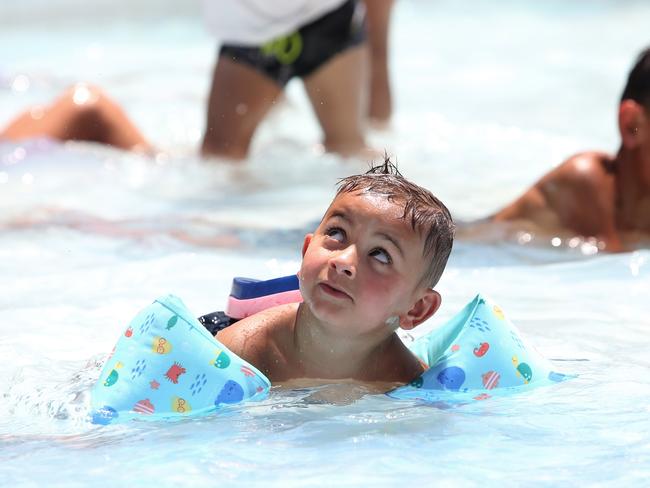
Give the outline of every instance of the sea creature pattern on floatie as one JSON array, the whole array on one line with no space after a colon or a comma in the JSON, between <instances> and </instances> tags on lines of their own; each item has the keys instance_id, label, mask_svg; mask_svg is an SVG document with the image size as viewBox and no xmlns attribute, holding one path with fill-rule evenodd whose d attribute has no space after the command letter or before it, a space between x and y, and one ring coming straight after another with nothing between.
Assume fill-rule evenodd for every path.
<instances>
[{"instance_id":1,"label":"sea creature pattern on floatie","mask_svg":"<svg viewBox=\"0 0 650 488\"><path fill-rule=\"evenodd\" d=\"M500 308L487 298L478 294L472 301L446 323L408 345L409 349L428 365L429 369L408 385L400 387L388 393L391 397L403 399L419 399L429 401L472 398L482 400L494 395L529 386L540 386L561 381L568 377L564 374L553 371L551 364L525 341L517 329Z\"/></svg>"},{"instance_id":2,"label":"sea creature pattern on floatie","mask_svg":"<svg viewBox=\"0 0 650 488\"><path fill-rule=\"evenodd\" d=\"M212 411L221 405L264 398L270 387L270 382L260 371L231 352L215 338L191 314L179 298L170 295L157 300L143 310L133 319L119 339L91 393L92 422L105 424L117 419L174 417Z\"/></svg>"}]
</instances>

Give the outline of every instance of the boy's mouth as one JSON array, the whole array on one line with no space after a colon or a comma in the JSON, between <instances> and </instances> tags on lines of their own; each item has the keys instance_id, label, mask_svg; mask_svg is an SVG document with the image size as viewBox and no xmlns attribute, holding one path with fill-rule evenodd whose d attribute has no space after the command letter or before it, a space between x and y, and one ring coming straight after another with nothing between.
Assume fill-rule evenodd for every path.
<instances>
[{"instance_id":1,"label":"boy's mouth","mask_svg":"<svg viewBox=\"0 0 650 488\"><path fill-rule=\"evenodd\" d=\"M321 282L318 286L324 293L335 298L344 299L348 299L352 301L352 297L346 292L325 282Z\"/></svg>"}]
</instances>

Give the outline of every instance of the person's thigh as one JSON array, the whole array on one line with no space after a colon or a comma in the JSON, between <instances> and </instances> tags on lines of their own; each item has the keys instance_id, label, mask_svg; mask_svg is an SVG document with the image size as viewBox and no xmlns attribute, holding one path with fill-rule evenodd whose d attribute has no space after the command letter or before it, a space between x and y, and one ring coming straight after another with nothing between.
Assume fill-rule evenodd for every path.
<instances>
[{"instance_id":1,"label":"person's thigh","mask_svg":"<svg viewBox=\"0 0 650 488\"><path fill-rule=\"evenodd\" d=\"M247 155L251 140L258 125L282 92L282 87L272 80L248 65L234 61L224 56L220 56L214 71L211 90L208 101L206 127L202 147L203 156L216 156L234 159L244 159Z\"/></svg>"},{"instance_id":2,"label":"person's thigh","mask_svg":"<svg viewBox=\"0 0 650 488\"><path fill-rule=\"evenodd\" d=\"M365 0L370 54L370 97L368 115L372 122L381 126L388 122L392 113L392 100L388 66L389 34L390 21L394 0Z\"/></svg>"},{"instance_id":3,"label":"person's thigh","mask_svg":"<svg viewBox=\"0 0 650 488\"><path fill-rule=\"evenodd\" d=\"M365 148L364 129L364 116L367 104L367 49L364 44L344 51L336 56L303 80L311 103L324 133L324 144L326 150L339 153L343 155L355 155L359 153Z\"/></svg>"}]
</instances>

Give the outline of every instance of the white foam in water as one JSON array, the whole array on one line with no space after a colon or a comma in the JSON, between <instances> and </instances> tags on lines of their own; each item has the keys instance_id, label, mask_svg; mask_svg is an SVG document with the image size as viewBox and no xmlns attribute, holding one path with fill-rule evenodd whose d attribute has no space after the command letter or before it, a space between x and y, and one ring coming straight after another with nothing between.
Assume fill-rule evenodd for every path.
<instances>
[{"instance_id":1,"label":"white foam in water","mask_svg":"<svg viewBox=\"0 0 650 488\"><path fill-rule=\"evenodd\" d=\"M174 292L198 315L223 308L233 275L269 278L297 270L302 236L320 219L339 177L364 170L366 163L319 154L319 130L299 84L290 84L287 99L260 128L247 165L214 166L200 162L195 153L203 127L204 107L216 47L203 28L196 2L99 2L91 9L77 0L28 1L0 6L0 126L31 103L44 103L75 81L84 80L104 87L163 152L154 160L90 144L0 143L0 382L0 485L195 485L213 483L252 485L394 485L398 483L457 485L639 485L650 476L648 341L649 251L602 256L587 242L543 242L524 235L502 242L458 241L440 287L444 306L419 332L443 323L479 291L493 297L541 353L554 360L558 370L581 375L577 379L525 394L446 409L370 396L336 406L321 402L318 390L276 391L263 403L239 406L210 417L174 423L133 423L99 428L86 422L88 391L127 320L157 296ZM373 143L396 154L402 172L440 195L458 219L471 220L496 210L546 171L577 151L588 149L617 150L616 105L628 69L646 42L650 7L643 2L479 2L401 0L396 3L391 54L396 110L392 132L370 134Z\"/></svg>"}]
</instances>

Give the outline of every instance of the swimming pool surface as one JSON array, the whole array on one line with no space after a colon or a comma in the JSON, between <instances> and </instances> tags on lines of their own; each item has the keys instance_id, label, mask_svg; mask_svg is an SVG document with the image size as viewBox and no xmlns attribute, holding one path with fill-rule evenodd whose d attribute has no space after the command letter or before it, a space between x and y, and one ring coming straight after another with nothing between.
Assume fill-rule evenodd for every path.
<instances>
[{"instance_id":1,"label":"swimming pool surface","mask_svg":"<svg viewBox=\"0 0 650 488\"><path fill-rule=\"evenodd\" d=\"M322 389L273 391L266 401L232 407L215 415L178 422L134 422L101 428L87 423L88 393L121 330L135 313L159 295L175 293L198 315L223 308L233 275L269 278L297 270L302 236L319 219L339 177L364 170L366 164L319 153L318 128L299 84L289 86L287 99L261 127L247 165L207 165L195 153L203 126L203 106L216 47L204 29L196 3L98 1L92 10L77 0L31 1L0 5L0 126L29 104L46 102L76 80L95 82L126 107L127 112L161 151L154 160L90 144L58 144L42 140L18 144L0 143L0 408L0 486L160 486L183 485L306 486L417 486L644 486L650 478L650 345L650 251L603 255L587 242L563 241L554 248L546 238L516 236L499 241L458 240L440 286L443 308L416 333L443 323L479 291L493 298L541 353L552 359L558 370L580 374L577 379L524 394L447 408L343 391L351 401L333 406ZM395 153L402 173L440 195L458 220L472 220L498 209L548 169L573 153L586 149L617 150L616 107L624 79L637 53L646 45L650 4L632 1L470 2L400 0L396 5L391 53L396 110L392 131L371 133L373 145Z\"/></svg>"}]
</instances>

